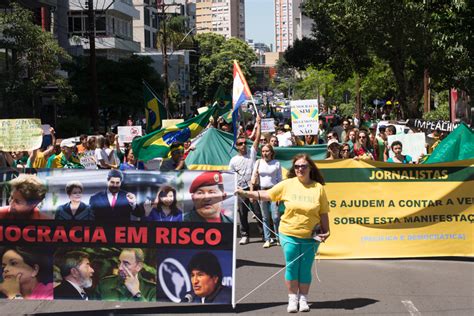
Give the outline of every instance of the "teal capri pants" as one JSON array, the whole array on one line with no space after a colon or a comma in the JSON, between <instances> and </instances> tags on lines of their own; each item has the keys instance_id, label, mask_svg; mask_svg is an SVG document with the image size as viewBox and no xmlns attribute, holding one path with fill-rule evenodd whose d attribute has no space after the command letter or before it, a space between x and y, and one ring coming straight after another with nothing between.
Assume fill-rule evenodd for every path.
<instances>
[{"instance_id":1,"label":"teal capri pants","mask_svg":"<svg viewBox=\"0 0 474 316\"><path fill-rule=\"evenodd\" d=\"M280 232L280 242L284 253L286 264L286 268L285 279L288 281L292 281L296 280L302 283L311 283L312 277L311 268L312 270L312 265L315 259L315 255L320 244L313 239L304 239L285 235ZM300 259L294 260L301 255Z\"/></svg>"}]
</instances>

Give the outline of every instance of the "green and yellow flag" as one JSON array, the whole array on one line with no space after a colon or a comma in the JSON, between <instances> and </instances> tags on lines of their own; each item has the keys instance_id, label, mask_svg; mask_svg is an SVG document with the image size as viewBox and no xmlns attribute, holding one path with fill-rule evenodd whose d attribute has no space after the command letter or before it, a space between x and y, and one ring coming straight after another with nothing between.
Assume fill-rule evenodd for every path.
<instances>
[{"instance_id":1,"label":"green and yellow flag","mask_svg":"<svg viewBox=\"0 0 474 316\"><path fill-rule=\"evenodd\" d=\"M213 106L208 110L193 118L181 123L165 128L156 131L141 137L132 142L132 146L135 157L142 161L148 161L154 158L161 157L167 157L169 151L169 147L175 142L184 142L189 139L195 137L205 128L209 121L209 118L216 112L216 106Z\"/></svg>"},{"instance_id":2,"label":"green and yellow flag","mask_svg":"<svg viewBox=\"0 0 474 316\"><path fill-rule=\"evenodd\" d=\"M166 110L163 104L159 99L156 94L153 90L150 85L143 81L143 92L145 109L146 125L146 132L150 133L157 130L161 128L163 118L166 118Z\"/></svg>"}]
</instances>

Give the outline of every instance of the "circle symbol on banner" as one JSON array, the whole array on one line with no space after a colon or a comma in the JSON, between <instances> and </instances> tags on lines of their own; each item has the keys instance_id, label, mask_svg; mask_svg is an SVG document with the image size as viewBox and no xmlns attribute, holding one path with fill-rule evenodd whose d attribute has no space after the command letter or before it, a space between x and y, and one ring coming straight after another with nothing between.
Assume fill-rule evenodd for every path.
<instances>
[{"instance_id":1,"label":"circle symbol on banner","mask_svg":"<svg viewBox=\"0 0 474 316\"><path fill-rule=\"evenodd\" d=\"M164 292L169 299L173 302L177 303L181 302L181 297L183 297L187 292L191 291L191 283L187 272L183 265L177 260L173 258L166 258L159 266L158 271L158 275L160 284Z\"/></svg>"},{"instance_id":2,"label":"circle symbol on banner","mask_svg":"<svg viewBox=\"0 0 474 316\"><path fill-rule=\"evenodd\" d=\"M132 135L138 135L138 128L134 127L130 129L131 136Z\"/></svg>"}]
</instances>

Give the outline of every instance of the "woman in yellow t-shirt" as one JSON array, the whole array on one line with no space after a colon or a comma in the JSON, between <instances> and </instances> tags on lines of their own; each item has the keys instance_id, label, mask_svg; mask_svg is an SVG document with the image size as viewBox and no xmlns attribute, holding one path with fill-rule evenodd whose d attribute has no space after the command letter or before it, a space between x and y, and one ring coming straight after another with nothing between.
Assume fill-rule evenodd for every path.
<instances>
[{"instance_id":1,"label":"woman in yellow t-shirt","mask_svg":"<svg viewBox=\"0 0 474 316\"><path fill-rule=\"evenodd\" d=\"M252 191L245 191L240 188L235 192L244 197L265 201L281 201L284 205L285 211L280 220L279 232L286 263L285 281L289 294L289 302L287 311L291 313L299 311L304 312L310 311L307 302L307 295L309 291L311 280L311 270L315 254L319 245L316 239L324 242L329 236L329 203L323 186L325 182L321 174L315 164L307 154L300 154L294 157L292 166L288 174L288 179L281 182L268 190ZM313 232L320 226L320 231L313 238Z\"/></svg>"}]
</instances>

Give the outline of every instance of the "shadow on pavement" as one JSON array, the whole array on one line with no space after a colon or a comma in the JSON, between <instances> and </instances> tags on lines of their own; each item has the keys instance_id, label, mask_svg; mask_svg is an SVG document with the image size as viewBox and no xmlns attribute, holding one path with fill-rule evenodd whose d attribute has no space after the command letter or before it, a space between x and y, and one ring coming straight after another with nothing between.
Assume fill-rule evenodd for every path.
<instances>
[{"instance_id":1,"label":"shadow on pavement","mask_svg":"<svg viewBox=\"0 0 474 316\"><path fill-rule=\"evenodd\" d=\"M311 304L311 309L339 309L352 310L380 302L377 300L366 298L352 298L350 299L345 299L337 301L333 301L317 302Z\"/></svg>"},{"instance_id":2,"label":"shadow on pavement","mask_svg":"<svg viewBox=\"0 0 474 316\"><path fill-rule=\"evenodd\" d=\"M237 259L236 266L238 268L244 266L254 266L273 267L282 268L286 265L281 264L277 264L264 262L260 262L249 260L247 260Z\"/></svg>"},{"instance_id":3,"label":"shadow on pavement","mask_svg":"<svg viewBox=\"0 0 474 316\"><path fill-rule=\"evenodd\" d=\"M286 311L287 301L283 302L259 303L242 303L237 305L235 310L229 305L196 305L192 304L156 307L132 308L127 309L127 308L116 310L85 311L75 312L47 313L50 315L78 315L82 316L91 315L108 315L131 314L194 314L217 313L243 313L254 312L265 309L282 306L282 311ZM339 309L352 310L376 303L378 300L366 298L353 298L336 301L317 302L311 304L311 309Z\"/></svg>"}]
</instances>

